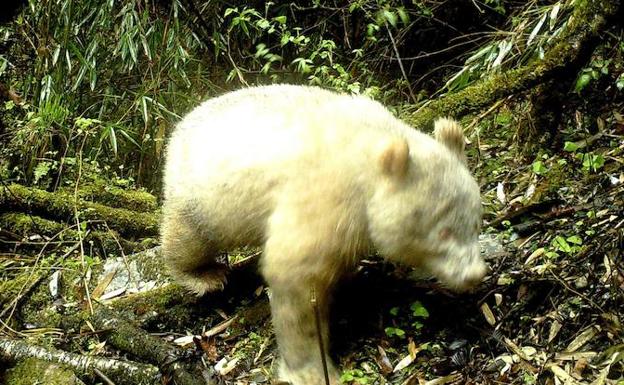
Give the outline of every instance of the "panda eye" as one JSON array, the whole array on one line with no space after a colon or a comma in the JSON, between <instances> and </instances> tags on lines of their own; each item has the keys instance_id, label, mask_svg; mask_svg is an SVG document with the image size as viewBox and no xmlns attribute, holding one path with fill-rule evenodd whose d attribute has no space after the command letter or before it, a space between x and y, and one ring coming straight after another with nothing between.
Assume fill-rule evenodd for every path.
<instances>
[{"instance_id":1,"label":"panda eye","mask_svg":"<svg viewBox=\"0 0 624 385\"><path fill-rule=\"evenodd\" d=\"M439 233L439 239L444 241L450 239L452 236L452 231L448 228L443 228Z\"/></svg>"}]
</instances>

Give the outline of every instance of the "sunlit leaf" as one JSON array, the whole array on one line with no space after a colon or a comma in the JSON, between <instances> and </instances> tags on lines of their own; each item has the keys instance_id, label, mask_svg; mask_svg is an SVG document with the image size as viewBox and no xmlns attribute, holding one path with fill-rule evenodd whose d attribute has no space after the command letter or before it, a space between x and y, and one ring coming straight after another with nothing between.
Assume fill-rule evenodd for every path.
<instances>
[{"instance_id":1,"label":"sunlit leaf","mask_svg":"<svg viewBox=\"0 0 624 385\"><path fill-rule=\"evenodd\" d=\"M583 90L590 82L592 78L591 74L585 72L580 75L577 79L577 80L575 84L575 92L579 92Z\"/></svg>"},{"instance_id":2,"label":"sunlit leaf","mask_svg":"<svg viewBox=\"0 0 624 385\"><path fill-rule=\"evenodd\" d=\"M558 14L561 7L561 2L556 2L558 3L554 4L549 14L549 29L551 30L555 27L557 19Z\"/></svg>"},{"instance_id":3,"label":"sunlit leaf","mask_svg":"<svg viewBox=\"0 0 624 385\"><path fill-rule=\"evenodd\" d=\"M534 28L529 36L529 37L526 44L527 46L531 45L531 43L540 31L542 27L548 16L548 15L545 11L542 17L541 17L539 21Z\"/></svg>"},{"instance_id":4,"label":"sunlit leaf","mask_svg":"<svg viewBox=\"0 0 624 385\"><path fill-rule=\"evenodd\" d=\"M113 126L109 126L108 128L109 134L108 136L110 141L111 147L115 156L117 156L118 152L117 141L116 133L114 128Z\"/></svg>"},{"instance_id":5,"label":"sunlit leaf","mask_svg":"<svg viewBox=\"0 0 624 385\"><path fill-rule=\"evenodd\" d=\"M579 146L573 142L566 141L564 145L564 151L571 152L578 150Z\"/></svg>"}]
</instances>

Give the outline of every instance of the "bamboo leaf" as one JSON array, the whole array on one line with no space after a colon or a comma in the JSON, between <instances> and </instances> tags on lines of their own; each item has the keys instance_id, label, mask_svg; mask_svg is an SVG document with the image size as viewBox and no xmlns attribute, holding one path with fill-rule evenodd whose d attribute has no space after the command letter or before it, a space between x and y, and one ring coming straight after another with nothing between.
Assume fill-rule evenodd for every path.
<instances>
[{"instance_id":1,"label":"bamboo leaf","mask_svg":"<svg viewBox=\"0 0 624 385\"><path fill-rule=\"evenodd\" d=\"M528 46L530 46L532 42L540 31L548 16L548 13L544 12L543 16L541 17L539 21L534 28L529 36L529 37L526 44Z\"/></svg>"},{"instance_id":2,"label":"bamboo leaf","mask_svg":"<svg viewBox=\"0 0 624 385\"><path fill-rule=\"evenodd\" d=\"M110 141L111 147L116 158L118 154L118 152L117 139L114 127L113 126L109 126L108 128L109 132L108 136Z\"/></svg>"}]
</instances>

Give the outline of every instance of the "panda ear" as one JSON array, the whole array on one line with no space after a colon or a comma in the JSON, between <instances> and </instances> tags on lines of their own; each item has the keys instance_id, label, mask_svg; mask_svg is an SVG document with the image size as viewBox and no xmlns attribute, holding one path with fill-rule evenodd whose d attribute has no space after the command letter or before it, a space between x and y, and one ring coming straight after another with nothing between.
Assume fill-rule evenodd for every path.
<instances>
[{"instance_id":1,"label":"panda ear","mask_svg":"<svg viewBox=\"0 0 624 385\"><path fill-rule=\"evenodd\" d=\"M445 145L450 150L457 155L459 159L465 163L465 139L461 125L455 120L448 118L440 118L435 121L434 128L434 135L435 139Z\"/></svg>"},{"instance_id":2,"label":"panda ear","mask_svg":"<svg viewBox=\"0 0 624 385\"><path fill-rule=\"evenodd\" d=\"M405 175L409 166L409 147L407 141L402 138L397 138L385 145L379 157L379 162L382 171L385 175L398 178L403 178Z\"/></svg>"}]
</instances>

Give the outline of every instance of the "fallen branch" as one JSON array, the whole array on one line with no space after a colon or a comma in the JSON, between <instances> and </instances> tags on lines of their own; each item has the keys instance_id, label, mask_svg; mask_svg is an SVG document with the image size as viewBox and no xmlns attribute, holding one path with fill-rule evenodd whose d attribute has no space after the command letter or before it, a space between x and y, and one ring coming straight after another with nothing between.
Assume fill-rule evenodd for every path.
<instances>
[{"instance_id":1,"label":"fallen branch","mask_svg":"<svg viewBox=\"0 0 624 385\"><path fill-rule=\"evenodd\" d=\"M0 361L18 361L33 357L48 362L58 363L70 368L79 374L94 378L96 369L103 373L118 385L152 385L161 384L160 374L157 368L150 365L127 361L76 354L52 348L45 348L30 344L23 340L11 339L0 337Z\"/></svg>"},{"instance_id":2,"label":"fallen branch","mask_svg":"<svg viewBox=\"0 0 624 385\"><path fill-rule=\"evenodd\" d=\"M76 208L82 220L105 221L109 227L128 237L154 236L158 234L159 222L159 214L139 212L120 208L112 208L102 204L89 202L79 199L75 202L74 196L65 192L52 193L38 189L15 184L0 187L0 206L5 210L29 212L53 219L66 220L74 217Z\"/></svg>"},{"instance_id":3,"label":"fallen branch","mask_svg":"<svg viewBox=\"0 0 624 385\"><path fill-rule=\"evenodd\" d=\"M87 243L93 242L94 244L99 246L107 253L119 253L120 245L125 253L136 252L145 248L138 242L126 240L113 230L108 231L92 230L87 232L81 236L77 230L70 228L65 224L51 220L45 219L35 215L30 215L22 213L10 212L0 215L0 230L9 231L16 236L10 237L20 244L20 249L27 248L35 251L39 251L41 244L35 244L31 245L27 242L21 242L24 238L29 237L35 234L42 236L51 237L57 234L62 233L61 241L66 242L72 242L81 240Z\"/></svg>"},{"instance_id":4,"label":"fallen branch","mask_svg":"<svg viewBox=\"0 0 624 385\"><path fill-rule=\"evenodd\" d=\"M181 349L154 336L124 318L118 313L104 306L97 306L91 320L94 328L107 330L106 339L112 346L159 367L163 373L171 376L177 385L204 385L205 381L199 368L188 368L180 362L179 358L184 356Z\"/></svg>"}]
</instances>

